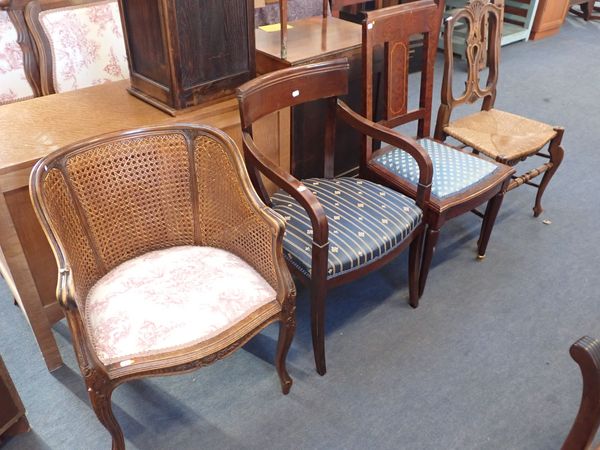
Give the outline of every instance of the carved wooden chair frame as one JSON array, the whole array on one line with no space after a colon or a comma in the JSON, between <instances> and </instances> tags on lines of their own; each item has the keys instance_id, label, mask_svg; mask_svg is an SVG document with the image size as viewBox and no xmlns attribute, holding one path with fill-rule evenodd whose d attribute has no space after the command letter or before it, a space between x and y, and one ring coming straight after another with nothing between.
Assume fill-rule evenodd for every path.
<instances>
[{"instance_id":1,"label":"carved wooden chair frame","mask_svg":"<svg viewBox=\"0 0 600 450\"><path fill-rule=\"evenodd\" d=\"M204 125L169 125L114 133L83 141L54 152L40 160L33 169L30 181L30 190L34 208L55 255L59 270L58 276L57 299L65 313L72 335L74 348L93 408L99 420L112 436L112 449L125 449L123 433L112 411L111 398L113 391L120 385L128 381L147 377L183 373L205 366L230 355L272 322L279 322L280 326L275 364L283 393L287 394L293 384L285 366L285 360L292 341L295 328L295 287L283 256L282 245L285 223L280 217L262 203L253 188L245 168L242 156L232 139L220 130ZM243 320L233 326L237 333L245 333L241 337L225 346L217 337L183 348L140 357L123 363L102 364L87 334L82 314L78 306L80 300L87 295L87 290L73 273L71 262L55 225L51 218L45 198L45 177L56 169L63 174L68 159L105 144L115 143L124 140L175 134L184 135L192 161L195 137L205 136L218 143L234 168L241 192L253 215L271 231L271 241L263 244L270 256L268 263L273 265L277 288L277 301L282 305L279 313L265 316L257 327L246 333Z\"/></svg>"},{"instance_id":2,"label":"carved wooden chair frame","mask_svg":"<svg viewBox=\"0 0 600 450\"><path fill-rule=\"evenodd\" d=\"M443 129L449 125L452 113L457 106L474 103L482 100L481 111L488 111L494 108L497 91L500 47L504 8L504 0L473 0L464 8L459 10L445 21L444 42L445 46L444 50L445 60L441 99L434 137L443 142L448 136ZM520 175L514 175L512 180L506 188L506 192L524 184L538 188L534 208L534 216L538 217L543 211L541 200L547 186L563 159L564 151L561 146L564 129L560 127L554 127L555 137L549 141L548 154L544 153L539 149L536 153L515 159L497 158L498 162L512 166L535 154L549 161ZM467 37L466 56L468 71L465 89L459 96L455 96L453 90L454 55L453 46L453 36L455 27L463 18L468 24L469 32ZM481 88L481 71L487 67L489 71L485 86ZM539 185L530 181L540 175L544 175Z\"/></svg>"},{"instance_id":3,"label":"carved wooden chair frame","mask_svg":"<svg viewBox=\"0 0 600 450\"><path fill-rule=\"evenodd\" d=\"M289 68L268 74L247 83L238 89L238 96L242 126L245 158L253 184L267 205L271 204L270 197L263 184L260 176L264 176L296 200L306 210L312 225L312 273L310 277L290 264L290 268L304 284L311 287L311 318L312 340L317 372L323 376L326 371L324 338L325 328L325 303L327 291L332 288L359 278L383 266L400 254L410 244L409 265L409 292L411 305L418 302L418 271L424 226L423 221L410 233L402 243L382 257L364 266L329 279L326 275L329 249L329 226L324 210L318 199L294 174L293 168L282 168L268 160L257 146L253 138L252 125L256 120L280 109L320 99L326 99L328 107L326 123L325 144L323 149L324 167L324 178L334 178L335 122L337 118L359 132L375 139L389 143L403 149L415 158L420 168L420 176L416 204L426 213L432 174L432 165L427 153L412 140L382 126L372 123L354 112L337 97L347 93L349 63L344 59Z\"/></svg>"},{"instance_id":4,"label":"carved wooden chair frame","mask_svg":"<svg viewBox=\"0 0 600 450\"><path fill-rule=\"evenodd\" d=\"M363 87L366 117L375 117L373 94L373 72L374 50L383 47L385 64L383 90L385 99L383 117L376 122L390 129L418 120L417 138L429 138L430 134L434 69L441 18L444 7L444 0L421 0L366 13L366 18L363 24ZM495 220L503 199L503 192L514 170L498 163L495 172L467 189L442 199L431 196L428 200L427 230L420 277L420 295L423 293L440 229L447 220L473 210L484 203L488 203L485 214L479 214L483 220L478 246L478 254L480 258L484 257ZM373 160L385 152L386 148L375 150L372 142L366 139L360 166L361 176L392 188L414 198L419 198L415 186ZM424 33L423 69L421 73L421 86L419 106L413 110L408 109L408 63L410 35ZM397 25L401 20L402 26Z\"/></svg>"},{"instance_id":5,"label":"carved wooden chair frame","mask_svg":"<svg viewBox=\"0 0 600 450\"><path fill-rule=\"evenodd\" d=\"M30 0L25 9L25 19L29 28L35 48L40 70L40 82L42 95L48 95L56 93L56 88L54 85L54 67L52 47L47 35L39 19L39 14L44 11L72 6L77 6L96 3L105 0Z\"/></svg>"},{"instance_id":6,"label":"carved wooden chair frame","mask_svg":"<svg viewBox=\"0 0 600 450\"><path fill-rule=\"evenodd\" d=\"M23 53L23 60L26 77L36 97L42 94L40 79L40 71L34 43L31 36L25 20L25 14L24 12L29 0L0 0L0 10L6 10L10 19L17 30L17 41L20 46Z\"/></svg>"},{"instance_id":7,"label":"carved wooden chair frame","mask_svg":"<svg viewBox=\"0 0 600 450\"><path fill-rule=\"evenodd\" d=\"M570 353L572 357L579 366L582 374L583 384L582 397L579 410L573 425L562 447L562 450L584 450L589 449L600 426L600 341L585 336L572 345L570 349Z\"/></svg>"}]
</instances>

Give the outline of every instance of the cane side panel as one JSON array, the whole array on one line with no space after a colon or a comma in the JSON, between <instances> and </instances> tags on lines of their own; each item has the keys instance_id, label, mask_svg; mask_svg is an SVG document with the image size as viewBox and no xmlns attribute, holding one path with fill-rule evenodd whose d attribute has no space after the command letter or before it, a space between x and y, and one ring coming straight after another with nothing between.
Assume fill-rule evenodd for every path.
<instances>
[{"instance_id":1,"label":"cane side panel","mask_svg":"<svg viewBox=\"0 0 600 450\"><path fill-rule=\"evenodd\" d=\"M222 248L235 254L253 266L274 289L278 290L278 282L275 268L276 260L273 243L273 232L264 219L259 216L242 189L238 170L224 146L208 136L200 136L195 139L195 169L199 202L200 232L202 242L206 245Z\"/></svg>"},{"instance_id":2,"label":"cane side panel","mask_svg":"<svg viewBox=\"0 0 600 450\"><path fill-rule=\"evenodd\" d=\"M54 168L50 170L43 180L43 188L42 193L45 206L45 212L56 237L65 253L71 271L75 296L75 301L83 312L85 304L85 299L90 288L102 275L102 270L98 265L74 202L63 175L59 169Z\"/></svg>"}]
</instances>

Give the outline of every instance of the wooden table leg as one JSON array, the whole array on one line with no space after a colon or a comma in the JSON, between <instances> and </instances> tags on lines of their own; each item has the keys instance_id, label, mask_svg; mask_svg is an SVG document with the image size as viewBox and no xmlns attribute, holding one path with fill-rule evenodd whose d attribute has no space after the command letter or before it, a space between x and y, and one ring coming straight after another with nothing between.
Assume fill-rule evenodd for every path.
<instances>
[{"instance_id":1,"label":"wooden table leg","mask_svg":"<svg viewBox=\"0 0 600 450\"><path fill-rule=\"evenodd\" d=\"M41 300L31 273L9 211L3 192L0 196L0 246L15 285L19 295L18 301L31 327L48 369L52 371L62 366L63 362L47 316L43 308Z\"/></svg>"}]
</instances>

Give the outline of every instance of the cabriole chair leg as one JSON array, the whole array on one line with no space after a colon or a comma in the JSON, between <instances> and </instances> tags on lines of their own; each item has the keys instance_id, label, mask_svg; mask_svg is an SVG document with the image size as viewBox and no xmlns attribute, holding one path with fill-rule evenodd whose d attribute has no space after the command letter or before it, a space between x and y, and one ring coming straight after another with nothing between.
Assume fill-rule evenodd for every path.
<instances>
[{"instance_id":1,"label":"cabriole chair leg","mask_svg":"<svg viewBox=\"0 0 600 450\"><path fill-rule=\"evenodd\" d=\"M541 203L542 197L547 186L563 160L564 155L564 151L561 145L562 137L565 130L559 129L557 131L557 136L551 141L549 149L550 159L553 167L544 173L543 177L538 189L536 197L535 205L533 209L534 213L534 217L539 217L543 210Z\"/></svg>"},{"instance_id":2,"label":"cabriole chair leg","mask_svg":"<svg viewBox=\"0 0 600 450\"><path fill-rule=\"evenodd\" d=\"M286 369L286 358L292 342L296 326L294 317L293 313L286 317L279 323L279 334L276 357L276 367L280 380L282 391L284 395L288 394L291 388L293 382Z\"/></svg>"},{"instance_id":3,"label":"cabriole chair leg","mask_svg":"<svg viewBox=\"0 0 600 450\"><path fill-rule=\"evenodd\" d=\"M125 443L123 433L121 428L113 413L111 400L112 394L116 386L111 385L104 377L96 374L91 377L94 382L88 383L88 393L91 401L92 407L97 417L102 424L109 432L112 438L112 450L125 450Z\"/></svg>"}]
</instances>

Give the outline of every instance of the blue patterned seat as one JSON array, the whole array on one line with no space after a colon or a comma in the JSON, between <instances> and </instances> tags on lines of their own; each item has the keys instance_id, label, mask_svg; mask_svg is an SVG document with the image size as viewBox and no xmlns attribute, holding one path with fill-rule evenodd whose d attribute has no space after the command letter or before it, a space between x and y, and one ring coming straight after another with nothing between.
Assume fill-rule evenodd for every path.
<instances>
[{"instance_id":1,"label":"blue patterned seat","mask_svg":"<svg viewBox=\"0 0 600 450\"><path fill-rule=\"evenodd\" d=\"M323 207L328 220L329 238L328 278L332 278L370 263L383 256L402 242L411 231L422 222L422 212L412 199L389 189L368 181L353 178L320 179L314 178L303 180L303 184L315 194ZM310 276L312 261L312 228L310 220L304 208L286 192L281 190L272 196L273 208L286 219L286 231L284 237L284 253L286 258L305 275Z\"/></svg>"},{"instance_id":2,"label":"blue patterned seat","mask_svg":"<svg viewBox=\"0 0 600 450\"><path fill-rule=\"evenodd\" d=\"M430 155L433 165L432 195L440 199L456 194L467 189L493 173L498 166L490 162L429 139L421 139L417 141ZM389 170L417 185L419 177L419 169L414 159L408 153L395 148L378 156L374 161Z\"/></svg>"}]
</instances>

